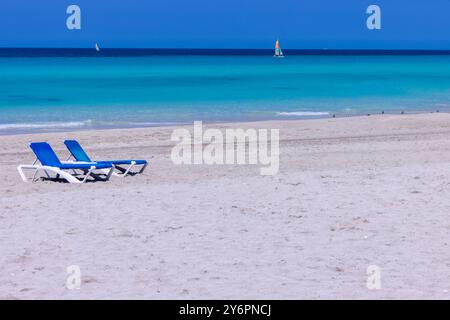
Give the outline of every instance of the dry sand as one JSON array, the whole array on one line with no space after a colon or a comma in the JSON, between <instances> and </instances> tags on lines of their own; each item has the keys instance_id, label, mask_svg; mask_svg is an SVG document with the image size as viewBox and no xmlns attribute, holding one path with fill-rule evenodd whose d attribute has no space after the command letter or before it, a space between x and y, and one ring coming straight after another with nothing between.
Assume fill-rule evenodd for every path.
<instances>
[{"instance_id":1,"label":"dry sand","mask_svg":"<svg viewBox=\"0 0 450 320\"><path fill-rule=\"evenodd\" d=\"M198 299L293 299L450 298L450 114L395 115L337 119L231 124L240 127L280 128L280 172L275 176L259 176L259 166L175 166L170 159L172 128L155 128L6 136L0 137L0 171L3 177L0 186L0 299L75 299L79 298ZM17 164L33 162L33 156L27 144L32 141L49 141L63 159L68 155L61 142L66 138L77 138L94 157L103 159L132 157L149 159L150 165L144 175L124 178L113 177L111 181L76 185L47 181L23 184L16 169ZM66 289L66 267L78 264L82 273L81 289L73 290ZM369 290L366 286L366 270L371 264L381 267L381 290Z\"/></svg>"}]
</instances>

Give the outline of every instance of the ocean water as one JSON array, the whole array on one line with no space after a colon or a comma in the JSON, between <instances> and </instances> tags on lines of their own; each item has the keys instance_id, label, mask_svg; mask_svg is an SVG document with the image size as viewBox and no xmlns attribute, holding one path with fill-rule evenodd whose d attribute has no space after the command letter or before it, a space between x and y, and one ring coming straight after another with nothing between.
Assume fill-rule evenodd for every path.
<instances>
[{"instance_id":1,"label":"ocean water","mask_svg":"<svg viewBox=\"0 0 450 320\"><path fill-rule=\"evenodd\" d=\"M59 52L31 52L16 50L4 52L0 51L0 133L70 130L80 129L151 126L165 124L189 123L195 120L210 122L262 120L273 119L299 119L315 117L348 116L371 113L409 113L439 111L450 111L450 55L395 54L391 55L353 53L349 54L289 54L283 59L276 59L271 56L271 52L239 54L133 54L116 51L110 54Z\"/></svg>"}]
</instances>

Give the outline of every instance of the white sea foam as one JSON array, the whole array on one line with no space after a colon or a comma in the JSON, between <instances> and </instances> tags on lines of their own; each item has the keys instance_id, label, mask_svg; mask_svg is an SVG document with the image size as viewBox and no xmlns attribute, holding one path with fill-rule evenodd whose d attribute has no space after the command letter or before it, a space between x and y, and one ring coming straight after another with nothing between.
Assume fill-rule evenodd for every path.
<instances>
[{"instance_id":1,"label":"white sea foam","mask_svg":"<svg viewBox=\"0 0 450 320\"><path fill-rule=\"evenodd\" d=\"M144 127L157 126L172 125L179 124L176 122L148 122L104 121L86 120L84 121L54 122L45 122L23 123L12 123L0 124L0 131L39 131L64 129L91 128L115 128L138 127Z\"/></svg>"},{"instance_id":2,"label":"white sea foam","mask_svg":"<svg viewBox=\"0 0 450 320\"><path fill-rule=\"evenodd\" d=\"M329 115L329 112L319 112L301 111L298 111L294 112L277 112L276 114L279 116L297 116L302 117L311 116L322 116Z\"/></svg>"},{"instance_id":3,"label":"white sea foam","mask_svg":"<svg viewBox=\"0 0 450 320\"><path fill-rule=\"evenodd\" d=\"M91 122L90 121L86 121L78 122L75 121L71 122L56 122L34 123L14 123L0 124L0 130L26 129L45 129L70 128L75 128L82 127L87 125Z\"/></svg>"}]
</instances>

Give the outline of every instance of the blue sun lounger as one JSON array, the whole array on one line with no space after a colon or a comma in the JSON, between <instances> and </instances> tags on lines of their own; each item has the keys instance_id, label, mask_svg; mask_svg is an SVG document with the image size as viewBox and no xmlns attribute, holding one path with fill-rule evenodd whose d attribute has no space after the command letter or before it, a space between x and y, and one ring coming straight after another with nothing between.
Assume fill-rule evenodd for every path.
<instances>
[{"instance_id":1,"label":"blue sun lounger","mask_svg":"<svg viewBox=\"0 0 450 320\"><path fill-rule=\"evenodd\" d=\"M124 177L129 174L131 169L135 166L141 166L139 173L143 173L148 164L147 160L110 160L106 161L93 161L96 163L105 164L109 164L121 172L122 174L114 173L116 176L120 176ZM93 162L81 146L76 140L65 140L64 143L68 149L72 157L78 162ZM127 168L122 168L123 165L127 165Z\"/></svg>"},{"instance_id":2,"label":"blue sun lounger","mask_svg":"<svg viewBox=\"0 0 450 320\"><path fill-rule=\"evenodd\" d=\"M21 177L24 182L28 182L28 180L24 173L24 169L31 169L35 170L32 182L36 181L36 175L39 170L41 170L45 172L48 178L50 178L49 172L55 173L57 178L62 177L70 183L82 183L86 182L89 176L95 177L96 175L93 171L98 170L107 171L106 180L109 180L112 174L114 169L112 165L107 163L97 163L93 162L77 163L76 162L70 163L62 163L57 156L50 145L45 142L36 142L30 144L30 147L36 156L36 159L32 165L19 165L17 168ZM77 169L84 173L84 179L80 180L73 175L64 170L72 170L75 174Z\"/></svg>"}]
</instances>

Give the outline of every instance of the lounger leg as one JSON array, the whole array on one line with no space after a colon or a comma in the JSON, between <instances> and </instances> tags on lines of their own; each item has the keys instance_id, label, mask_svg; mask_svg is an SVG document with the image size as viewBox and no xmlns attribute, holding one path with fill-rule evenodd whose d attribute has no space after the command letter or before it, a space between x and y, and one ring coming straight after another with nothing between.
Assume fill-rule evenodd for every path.
<instances>
[{"instance_id":1,"label":"lounger leg","mask_svg":"<svg viewBox=\"0 0 450 320\"><path fill-rule=\"evenodd\" d=\"M143 164L143 166L139 172L139 174L142 174L145 170L148 164L147 162L144 166Z\"/></svg>"},{"instance_id":2,"label":"lounger leg","mask_svg":"<svg viewBox=\"0 0 450 320\"><path fill-rule=\"evenodd\" d=\"M122 167L120 171L124 172L120 174L118 173L114 173L114 175L119 177L123 177L127 176L130 171L136 164L136 162L132 161L130 165L127 169L122 169Z\"/></svg>"},{"instance_id":3,"label":"lounger leg","mask_svg":"<svg viewBox=\"0 0 450 320\"><path fill-rule=\"evenodd\" d=\"M109 171L106 178L106 181L109 181L114 171L114 165Z\"/></svg>"},{"instance_id":4,"label":"lounger leg","mask_svg":"<svg viewBox=\"0 0 450 320\"><path fill-rule=\"evenodd\" d=\"M120 168L120 171L123 173L118 173L114 172L114 175L120 177L124 177L128 175L130 173L131 169L135 167L136 166L136 162L133 161L130 166L126 169L122 168ZM144 165L143 165L139 171L136 173L140 174L144 172L148 164L148 163ZM118 169L118 166L116 166L116 169Z\"/></svg>"},{"instance_id":5,"label":"lounger leg","mask_svg":"<svg viewBox=\"0 0 450 320\"><path fill-rule=\"evenodd\" d=\"M57 169L55 169L50 171L53 171L61 177L66 180L70 183L76 183L74 184L81 183L80 180L79 180L67 172L62 171L64 170Z\"/></svg>"},{"instance_id":6,"label":"lounger leg","mask_svg":"<svg viewBox=\"0 0 450 320\"><path fill-rule=\"evenodd\" d=\"M123 175L124 177L127 176L127 175L134 166L135 164L135 162L132 162L130 166L128 168Z\"/></svg>"},{"instance_id":7,"label":"lounger leg","mask_svg":"<svg viewBox=\"0 0 450 320\"><path fill-rule=\"evenodd\" d=\"M36 176L39 170L40 169L36 169L34 172L33 177L31 181L33 182L37 181ZM47 178L51 178L50 174L45 170L44 169L45 175L46 173Z\"/></svg>"},{"instance_id":8,"label":"lounger leg","mask_svg":"<svg viewBox=\"0 0 450 320\"><path fill-rule=\"evenodd\" d=\"M34 174L32 180L31 178L31 182L35 182L36 179L36 175L39 169L39 166L35 165L19 165L17 168L22 180L25 182L29 182L24 172L24 169L30 169L34 170Z\"/></svg>"},{"instance_id":9,"label":"lounger leg","mask_svg":"<svg viewBox=\"0 0 450 320\"><path fill-rule=\"evenodd\" d=\"M18 170L21 177L24 182L28 182L28 181L23 171L23 167L24 166L20 165L17 167L17 171ZM36 170L37 172L37 169Z\"/></svg>"},{"instance_id":10,"label":"lounger leg","mask_svg":"<svg viewBox=\"0 0 450 320\"><path fill-rule=\"evenodd\" d=\"M82 182L83 183L85 183L90 175L91 175L92 172L95 168L93 165L88 172L85 176L85 177Z\"/></svg>"},{"instance_id":11,"label":"lounger leg","mask_svg":"<svg viewBox=\"0 0 450 320\"><path fill-rule=\"evenodd\" d=\"M79 180L67 172L65 172L62 170L58 168L46 166L38 165L21 165L17 167L17 168L21 177L24 182L28 182L28 180L25 175L24 173L24 169L36 170L32 181L34 182L36 174L39 170L44 170L48 175L48 172L52 172L60 176L66 180L70 183L82 183Z\"/></svg>"},{"instance_id":12,"label":"lounger leg","mask_svg":"<svg viewBox=\"0 0 450 320\"><path fill-rule=\"evenodd\" d=\"M34 173L33 177L31 181L34 182L36 181L36 177L38 170L37 168L34 172Z\"/></svg>"},{"instance_id":13,"label":"lounger leg","mask_svg":"<svg viewBox=\"0 0 450 320\"><path fill-rule=\"evenodd\" d=\"M34 182L36 181L36 176L38 172L38 169L36 169L33 175L33 177L31 181ZM37 165L35 164L39 161L38 160L36 157L32 165L32 166ZM22 167L24 166L19 166ZM22 173L23 175L23 172Z\"/></svg>"},{"instance_id":14,"label":"lounger leg","mask_svg":"<svg viewBox=\"0 0 450 320\"><path fill-rule=\"evenodd\" d=\"M112 167L108 170L109 169L100 169L101 173L100 174L92 172L90 172L90 176L94 178L95 179L102 179L106 181L108 181L110 178L114 170L114 167ZM100 177L100 175L104 175L107 177Z\"/></svg>"}]
</instances>

